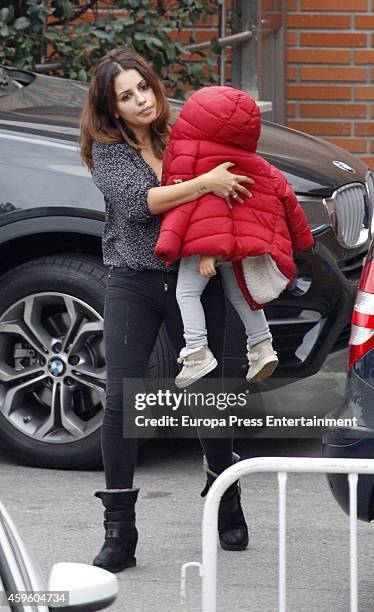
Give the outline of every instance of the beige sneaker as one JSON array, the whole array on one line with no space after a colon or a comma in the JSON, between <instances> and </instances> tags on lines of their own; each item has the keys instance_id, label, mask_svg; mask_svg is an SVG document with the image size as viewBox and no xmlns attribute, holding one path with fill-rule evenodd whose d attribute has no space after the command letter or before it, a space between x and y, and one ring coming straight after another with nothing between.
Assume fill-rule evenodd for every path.
<instances>
[{"instance_id":1,"label":"beige sneaker","mask_svg":"<svg viewBox=\"0 0 374 612\"><path fill-rule=\"evenodd\" d=\"M207 345L193 349L187 349L185 346L181 351L178 359L178 363L183 363L183 368L177 376L175 380L175 383L178 388L183 388L192 384L210 372L217 367L218 363Z\"/></svg>"},{"instance_id":2,"label":"beige sneaker","mask_svg":"<svg viewBox=\"0 0 374 612\"><path fill-rule=\"evenodd\" d=\"M271 376L271 375L277 366L279 362L277 355L273 348L271 339L267 339L253 346L248 348L247 359L248 357L249 368L246 377L247 383L254 380L258 381L263 380Z\"/></svg>"}]
</instances>

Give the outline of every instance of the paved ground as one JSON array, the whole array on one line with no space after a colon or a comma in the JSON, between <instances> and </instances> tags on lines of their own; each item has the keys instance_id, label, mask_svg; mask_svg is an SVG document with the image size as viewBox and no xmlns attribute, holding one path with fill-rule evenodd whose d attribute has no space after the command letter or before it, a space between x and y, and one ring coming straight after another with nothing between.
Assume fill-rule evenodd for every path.
<instances>
[{"instance_id":1,"label":"paved ground","mask_svg":"<svg viewBox=\"0 0 374 612\"><path fill-rule=\"evenodd\" d=\"M179 573L182 562L201 559L201 521L203 501L199 496L204 481L201 469L201 454L197 441L152 441L142 450L137 475L137 485L141 488L137 510L140 538L137 552L138 566L119 574L120 594L112 608L113 612L178 612L183 610L179 603ZM1 472L1 499L9 510L38 559L43 572L47 574L53 563L59 561L90 562L102 543L102 513L99 500L92 498L92 491L103 484L102 472L65 472L22 467L13 463L7 456L0 456ZM337 506L330 494L324 476L314 475L290 476L288 488L288 612L349 612L349 572L348 519ZM247 551L238 553L219 551L219 612L275 612L277 608L277 492L275 475L255 475L243 480L243 504L250 528L250 545ZM340 401L344 386L344 356L330 361L319 376L288 390L288 404L305 401L309 412L318 409L322 402ZM236 449L243 457L272 455L317 456L322 452L319 440L238 440ZM360 578L360 612L372 612L374 608L374 539L371 526L359 524ZM198 577L193 571L189 578L186 611L199 612L200 585ZM334 376L335 388L331 385L331 372L338 371ZM322 384L328 377L330 381L328 389Z\"/></svg>"}]
</instances>

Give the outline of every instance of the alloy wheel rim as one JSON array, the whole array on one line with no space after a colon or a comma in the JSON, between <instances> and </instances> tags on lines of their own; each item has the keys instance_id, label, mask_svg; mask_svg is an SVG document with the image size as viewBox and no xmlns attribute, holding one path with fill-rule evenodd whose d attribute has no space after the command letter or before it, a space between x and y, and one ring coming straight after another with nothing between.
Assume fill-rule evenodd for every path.
<instances>
[{"instance_id":1,"label":"alloy wheel rim","mask_svg":"<svg viewBox=\"0 0 374 612\"><path fill-rule=\"evenodd\" d=\"M43 292L29 295L17 301L0 316L0 412L13 427L35 440L51 443L62 443L73 442L88 436L100 428L105 404L105 385L106 379L102 316L87 303L71 295L55 292Z\"/></svg>"}]
</instances>

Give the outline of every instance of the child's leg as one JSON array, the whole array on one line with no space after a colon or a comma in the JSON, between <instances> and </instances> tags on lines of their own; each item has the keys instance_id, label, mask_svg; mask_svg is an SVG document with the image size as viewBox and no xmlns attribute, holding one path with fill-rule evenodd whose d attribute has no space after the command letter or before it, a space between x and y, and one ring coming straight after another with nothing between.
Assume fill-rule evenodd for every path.
<instances>
[{"instance_id":1,"label":"child's leg","mask_svg":"<svg viewBox=\"0 0 374 612\"><path fill-rule=\"evenodd\" d=\"M277 354L273 349L271 341L272 336L264 314L263 310L252 311L246 301L242 293L236 280L235 274L230 263L226 262L221 267L221 271L225 293L227 297L236 309L246 329L249 367L246 377L248 382L255 380L263 380L270 376L278 364ZM251 347L255 347L253 351Z\"/></svg>"},{"instance_id":2,"label":"child's leg","mask_svg":"<svg viewBox=\"0 0 374 612\"><path fill-rule=\"evenodd\" d=\"M236 310L245 327L249 347L268 339L273 339L263 310L252 311L249 306L244 297L237 282L232 266L230 262L224 262L220 268L225 294Z\"/></svg>"},{"instance_id":3,"label":"child's leg","mask_svg":"<svg viewBox=\"0 0 374 612\"><path fill-rule=\"evenodd\" d=\"M201 303L201 296L210 278L200 275L198 267L200 258L197 254L189 257L184 258L180 261L176 291L176 297L181 313L184 329L184 336L187 350L207 345L207 335L205 315L203 307Z\"/></svg>"},{"instance_id":4,"label":"child's leg","mask_svg":"<svg viewBox=\"0 0 374 612\"><path fill-rule=\"evenodd\" d=\"M181 260L179 269L176 292L176 296L183 322L186 346L181 350L178 361L184 365L175 380L176 386L180 388L187 387L209 373L217 367L217 362L207 345L207 334L204 310L200 298L210 278L200 275L199 268L200 256L192 256Z\"/></svg>"}]
</instances>

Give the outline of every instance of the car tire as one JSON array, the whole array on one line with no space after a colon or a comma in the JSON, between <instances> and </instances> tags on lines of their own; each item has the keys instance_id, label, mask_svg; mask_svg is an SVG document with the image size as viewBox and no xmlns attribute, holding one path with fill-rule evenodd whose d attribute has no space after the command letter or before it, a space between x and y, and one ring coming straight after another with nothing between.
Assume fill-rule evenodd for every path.
<instances>
[{"instance_id":1,"label":"car tire","mask_svg":"<svg viewBox=\"0 0 374 612\"><path fill-rule=\"evenodd\" d=\"M92 257L64 254L36 259L13 269L0 278L0 440L2 447L21 463L39 467L63 469L92 469L102 467L101 445L100 441L103 404L102 386L106 387L103 375L102 333L99 329L103 314L105 289L107 276L106 270L100 260ZM82 413L87 420L88 432L91 420L97 429L72 441L66 440L61 434L61 439L53 439L54 432L59 430L57 426L47 432L51 441L43 441L26 429L35 421L48 413L48 403L45 398L53 397L54 388L65 389L66 370L62 379L53 378L55 370L48 369L49 376L44 376L53 358L53 367L72 367L57 354L55 359L46 354L46 359L40 358L43 362L42 381L35 380L14 394L16 408L6 416L3 409L11 406L8 397L12 397L13 371L16 387L18 378L22 385L27 376L22 377L23 371L30 372L39 368L38 351L27 350L28 343L22 335L14 334L14 322L23 311L26 318L26 309L30 328L42 339L47 329L51 337L66 324L69 329L73 327L68 312L78 313L84 322L87 316L95 331L87 336L81 335L80 344L85 355L89 357L91 370L99 374L94 386L76 382L77 371L69 384L78 387L76 391L68 390L74 398L88 393L95 394L101 401L87 400ZM149 376L164 378L173 376L175 372L175 354L162 327L150 361ZM92 381L91 374L86 372L84 380ZM74 401L70 400L69 408L75 409ZM73 428L78 420L73 413ZM11 334L2 333L12 327ZM28 332L27 339L36 337ZM52 390L47 388L47 384L52 385ZM15 398L25 393L20 400ZM39 431L43 429L42 420ZM18 421L14 420L19 412ZM68 352L60 354L66 356Z\"/></svg>"}]
</instances>

